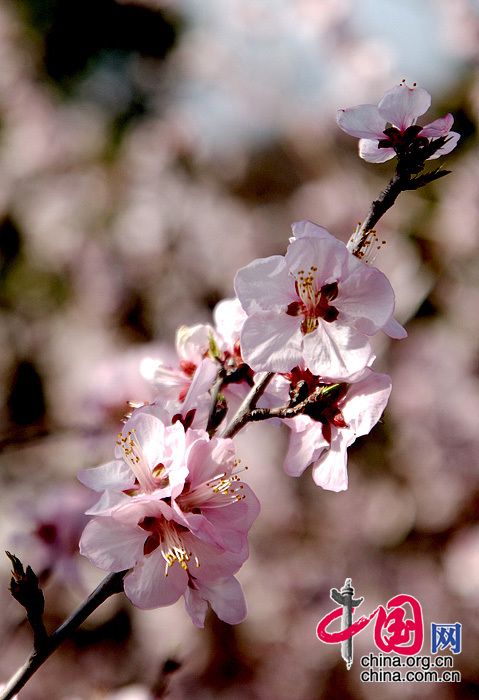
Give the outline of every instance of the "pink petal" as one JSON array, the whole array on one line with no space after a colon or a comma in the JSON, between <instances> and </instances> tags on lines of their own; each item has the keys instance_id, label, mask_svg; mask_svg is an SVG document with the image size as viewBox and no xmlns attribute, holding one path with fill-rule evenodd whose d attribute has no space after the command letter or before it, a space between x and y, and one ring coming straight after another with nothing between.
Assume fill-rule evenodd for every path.
<instances>
[{"instance_id":1,"label":"pink petal","mask_svg":"<svg viewBox=\"0 0 479 700\"><path fill-rule=\"evenodd\" d=\"M307 220L296 222L291 225L294 239L297 239L306 237L323 238L331 239L333 237L327 229L312 222Z\"/></svg>"},{"instance_id":2,"label":"pink petal","mask_svg":"<svg viewBox=\"0 0 479 700\"><path fill-rule=\"evenodd\" d=\"M185 533L183 539L185 545L198 559L199 563L199 567L190 564L191 574L200 582L207 585L230 576L238 570L244 562L248 555L247 549L237 552L228 551L196 538L193 534Z\"/></svg>"},{"instance_id":3,"label":"pink petal","mask_svg":"<svg viewBox=\"0 0 479 700\"><path fill-rule=\"evenodd\" d=\"M403 339L407 337L407 332L402 325L397 322L392 316L381 329L385 334L394 339Z\"/></svg>"},{"instance_id":4,"label":"pink petal","mask_svg":"<svg viewBox=\"0 0 479 700\"><path fill-rule=\"evenodd\" d=\"M341 282L339 286L339 294L335 305L347 319L353 321L356 328L367 335L372 335L385 325L394 312L395 301L393 289L387 277L375 267L366 265L351 255L349 262L349 274ZM343 317L340 315L341 322L345 323Z\"/></svg>"},{"instance_id":5,"label":"pink petal","mask_svg":"<svg viewBox=\"0 0 479 700\"><path fill-rule=\"evenodd\" d=\"M359 156L368 162L382 163L387 161L396 156L396 154L393 148L378 148L379 141L375 140L371 140L361 139L359 142Z\"/></svg>"},{"instance_id":6,"label":"pink petal","mask_svg":"<svg viewBox=\"0 0 479 700\"><path fill-rule=\"evenodd\" d=\"M305 363L308 369L314 374L333 379L342 380L363 369L369 364L372 354L372 350L367 338L364 334L358 332L350 326L343 325L338 322L329 323L321 322L316 330L304 336L303 345L303 351Z\"/></svg>"},{"instance_id":7,"label":"pink petal","mask_svg":"<svg viewBox=\"0 0 479 700\"><path fill-rule=\"evenodd\" d=\"M165 576L165 561L159 548L144 558L134 571L126 576L124 583L125 594L134 605L141 609L151 609L170 605L177 601L186 590L188 578L186 571L176 562L167 570L169 575Z\"/></svg>"},{"instance_id":8,"label":"pink petal","mask_svg":"<svg viewBox=\"0 0 479 700\"><path fill-rule=\"evenodd\" d=\"M456 132L452 131L448 135L449 137L446 143L427 160L429 160L438 158L451 152L456 146L460 138L460 134Z\"/></svg>"},{"instance_id":9,"label":"pink petal","mask_svg":"<svg viewBox=\"0 0 479 700\"><path fill-rule=\"evenodd\" d=\"M110 515L112 511L119 505L130 501L129 497L122 492L120 492L105 490L98 501L85 512L86 515Z\"/></svg>"},{"instance_id":10,"label":"pink petal","mask_svg":"<svg viewBox=\"0 0 479 700\"><path fill-rule=\"evenodd\" d=\"M194 625L200 628L204 627L205 618L208 610L208 603L206 599L202 597L200 591L188 586L187 587L184 595L186 611L191 618Z\"/></svg>"},{"instance_id":11,"label":"pink petal","mask_svg":"<svg viewBox=\"0 0 479 700\"><path fill-rule=\"evenodd\" d=\"M129 431L136 431L136 439L140 446L148 467L151 471L158 463L163 461L164 455L164 437L165 427L163 423L160 419L148 412L138 409L127 422L124 427L122 432L123 436L127 435ZM115 456L122 457L121 447L117 447L115 451Z\"/></svg>"},{"instance_id":12,"label":"pink petal","mask_svg":"<svg viewBox=\"0 0 479 700\"><path fill-rule=\"evenodd\" d=\"M288 451L284 463L284 467L285 471L288 475L297 477L301 475L304 471L313 461L313 457L318 451L329 447L328 443L323 436L322 431L322 425L306 416L299 416L290 420L289 419L284 421L292 430L289 441Z\"/></svg>"},{"instance_id":13,"label":"pink petal","mask_svg":"<svg viewBox=\"0 0 479 700\"><path fill-rule=\"evenodd\" d=\"M241 347L242 355L246 363L256 371L264 371L287 372L299 364L302 358L301 346L302 336L300 328L300 317L289 316L285 313L277 313L272 311L253 314L246 320L241 333Z\"/></svg>"},{"instance_id":14,"label":"pink petal","mask_svg":"<svg viewBox=\"0 0 479 700\"><path fill-rule=\"evenodd\" d=\"M213 585L207 586L203 584L200 585L200 592L203 597L207 599L216 614L220 619L229 624L237 624L241 622L246 618L247 612L246 604L242 588L238 580L233 576L228 578Z\"/></svg>"},{"instance_id":15,"label":"pink petal","mask_svg":"<svg viewBox=\"0 0 479 700\"><path fill-rule=\"evenodd\" d=\"M177 329L176 336L176 350L181 360L189 361L195 364L199 364L209 348L210 337L215 335L214 330L210 325L202 324L198 324L194 326L181 326Z\"/></svg>"},{"instance_id":16,"label":"pink petal","mask_svg":"<svg viewBox=\"0 0 479 700\"><path fill-rule=\"evenodd\" d=\"M425 89L417 87L409 88L406 84L402 83L386 92L379 104L378 109L381 116L393 125L403 131L416 122L417 118L423 114L429 109L431 102L431 96Z\"/></svg>"},{"instance_id":17,"label":"pink petal","mask_svg":"<svg viewBox=\"0 0 479 700\"><path fill-rule=\"evenodd\" d=\"M260 511L260 504L253 492L247 484L242 484L242 494L244 498L225 507L210 507L206 504L202 509L202 514L185 514L189 528L201 539L229 551L239 554L247 552L247 533Z\"/></svg>"},{"instance_id":18,"label":"pink petal","mask_svg":"<svg viewBox=\"0 0 479 700\"><path fill-rule=\"evenodd\" d=\"M80 470L77 477L80 482L89 488L96 491L101 491L108 489L122 491L132 487L135 482L135 477L130 467L121 460L115 460L94 468Z\"/></svg>"},{"instance_id":19,"label":"pink petal","mask_svg":"<svg viewBox=\"0 0 479 700\"><path fill-rule=\"evenodd\" d=\"M349 431L339 430L334 437L330 449L324 453L319 460L313 467L313 479L315 483L325 489L337 492L347 490L348 486L347 461L347 448L350 443L350 438Z\"/></svg>"},{"instance_id":20,"label":"pink petal","mask_svg":"<svg viewBox=\"0 0 479 700\"><path fill-rule=\"evenodd\" d=\"M85 528L80 540L80 552L99 568L107 571L116 572L133 567L141 558L143 554L143 546L146 539L146 533L141 528L125 524L108 517L99 517L90 521Z\"/></svg>"},{"instance_id":21,"label":"pink petal","mask_svg":"<svg viewBox=\"0 0 479 700\"><path fill-rule=\"evenodd\" d=\"M386 120L379 112L377 107L373 105L360 105L352 108L342 109L338 109L336 120L341 129L350 135L358 138L373 139L385 138L383 132L386 127Z\"/></svg>"},{"instance_id":22,"label":"pink petal","mask_svg":"<svg viewBox=\"0 0 479 700\"><path fill-rule=\"evenodd\" d=\"M287 306L295 298L294 283L290 276L283 256L276 255L267 258L257 259L237 272L234 284L236 293L244 310L249 315L261 310L279 309Z\"/></svg>"},{"instance_id":23,"label":"pink petal","mask_svg":"<svg viewBox=\"0 0 479 700\"><path fill-rule=\"evenodd\" d=\"M350 256L345 244L330 235L328 238L322 237L312 237L295 239L288 247L285 258L288 268L294 276L298 275L299 270L309 271L312 265L319 269L315 275L315 286L319 289L323 284L333 281L337 281L341 278L343 267Z\"/></svg>"},{"instance_id":24,"label":"pink petal","mask_svg":"<svg viewBox=\"0 0 479 700\"><path fill-rule=\"evenodd\" d=\"M213 384L218 374L218 363L208 358L204 358L196 370L185 398L178 411L173 411L180 413L184 418L190 410L194 409L195 413L192 425L196 428L206 428L209 416L209 412L211 404L211 398L209 391Z\"/></svg>"},{"instance_id":25,"label":"pink petal","mask_svg":"<svg viewBox=\"0 0 479 700\"><path fill-rule=\"evenodd\" d=\"M203 434L189 445L186 456L189 475L189 490L193 491L198 485L211 479L224 471L224 467L232 468L235 457L235 449L232 439L226 439L214 438L210 440L206 434Z\"/></svg>"},{"instance_id":26,"label":"pink petal","mask_svg":"<svg viewBox=\"0 0 479 700\"><path fill-rule=\"evenodd\" d=\"M442 136L446 136L450 131L454 121L453 115L449 113L443 117L439 118L432 122L424 126L418 136L423 137L433 138L437 138Z\"/></svg>"},{"instance_id":27,"label":"pink petal","mask_svg":"<svg viewBox=\"0 0 479 700\"><path fill-rule=\"evenodd\" d=\"M354 433L354 437L365 435L369 433L374 425L378 422L387 404L392 386L389 375L377 373L367 368L365 372L365 379L350 386L345 404L342 410L344 419Z\"/></svg>"},{"instance_id":28,"label":"pink petal","mask_svg":"<svg viewBox=\"0 0 479 700\"><path fill-rule=\"evenodd\" d=\"M179 421L166 428L163 450L161 461L166 467L169 485L172 491L176 487L184 484L188 471L185 460L185 433L182 425Z\"/></svg>"},{"instance_id":29,"label":"pink petal","mask_svg":"<svg viewBox=\"0 0 479 700\"><path fill-rule=\"evenodd\" d=\"M226 349L233 350L235 343L238 342L241 329L246 318L246 315L238 299L226 299L219 302L215 307L213 311L213 316L217 330L224 342Z\"/></svg>"}]
</instances>

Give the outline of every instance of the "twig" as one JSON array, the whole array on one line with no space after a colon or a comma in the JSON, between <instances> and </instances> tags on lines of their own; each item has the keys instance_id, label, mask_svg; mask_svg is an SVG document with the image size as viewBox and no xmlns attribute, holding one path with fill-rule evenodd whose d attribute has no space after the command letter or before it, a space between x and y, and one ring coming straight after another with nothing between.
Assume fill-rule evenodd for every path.
<instances>
[{"instance_id":1,"label":"twig","mask_svg":"<svg viewBox=\"0 0 479 700\"><path fill-rule=\"evenodd\" d=\"M219 371L215 381L211 388L210 393L212 398L212 402L210 408L206 430L211 435L218 426L218 424L216 421L216 413L218 397L225 377L225 371L221 368Z\"/></svg>"},{"instance_id":2,"label":"twig","mask_svg":"<svg viewBox=\"0 0 479 700\"><path fill-rule=\"evenodd\" d=\"M90 614L112 595L123 591L123 579L127 571L109 574L71 616L51 635L46 637L40 647L35 648L29 658L11 679L5 688L0 694L0 700L11 700L15 694L19 691L64 640L88 618Z\"/></svg>"},{"instance_id":3,"label":"twig","mask_svg":"<svg viewBox=\"0 0 479 700\"><path fill-rule=\"evenodd\" d=\"M450 171L437 169L433 171L414 178L410 172L397 172L377 198L372 203L365 220L354 235L354 241L350 251L358 257L362 257L361 254L368 241L369 235L380 218L392 207L400 193L404 191L415 190L450 173Z\"/></svg>"},{"instance_id":4,"label":"twig","mask_svg":"<svg viewBox=\"0 0 479 700\"><path fill-rule=\"evenodd\" d=\"M256 408L257 403L263 394L267 386L275 373L262 373L259 377L255 384L247 395L231 422L222 432L220 437L225 438L231 438L238 433L244 425L248 422L251 411Z\"/></svg>"},{"instance_id":5,"label":"twig","mask_svg":"<svg viewBox=\"0 0 479 700\"><path fill-rule=\"evenodd\" d=\"M10 590L12 597L24 607L26 611L28 621L32 629L33 635L34 650L41 649L43 645L47 642L48 635L43 621L44 605L44 598L43 593L40 587L38 578L29 565L24 571L22 562L14 555L7 551L6 553L12 564L12 576L10 584Z\"/></svg>"}]
</instances>

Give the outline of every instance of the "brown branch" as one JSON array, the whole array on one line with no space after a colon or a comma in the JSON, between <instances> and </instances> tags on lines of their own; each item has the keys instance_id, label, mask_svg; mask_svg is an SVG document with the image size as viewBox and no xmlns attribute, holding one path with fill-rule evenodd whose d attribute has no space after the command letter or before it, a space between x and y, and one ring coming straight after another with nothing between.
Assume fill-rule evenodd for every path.
<instances>
[{"instance_id":1,"label":"brown branch","mask_svg":"<svg viewBox=\"0 0 479 700\"><path fill-rule=\"evenodd\" d=\"M249 421L249 417L252 410L256 408L257 403L263 394L269 383L274 375L274 373L265 373L258 375L257 381L248 394L230 423L222 432L220 437L225 438L231 438L239 432Z\"/></svg>"},{"instance_id":2,"label":"brown branch","mask_svg":"<svg viewBox=\"0 0 479 700\"><path fill-rule=\"evenodd\" d=\"M33 652L25 663L12 678L0 694L0 700L11 700L58 647L64 641L106 600L111 596L123 591L123 579L127 571L109 574L90 595L64 623L51 636L46 636L40 645L34 648Z\"/></svg>"}]
</instances>

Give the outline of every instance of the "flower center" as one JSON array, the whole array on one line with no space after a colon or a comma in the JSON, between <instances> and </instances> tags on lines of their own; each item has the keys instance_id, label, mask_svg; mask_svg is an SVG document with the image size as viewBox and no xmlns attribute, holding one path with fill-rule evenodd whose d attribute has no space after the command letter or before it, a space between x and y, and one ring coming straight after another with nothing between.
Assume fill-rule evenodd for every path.
<instances>
[{"instance_id":1,"label":"flower center","mask_svg":"<svg viewBox=\"0 0 479 700\"><path fill-rule=\"evenodd\" d=\"M329 303L338 297L338 283L334 282L322 285L319 289L316 282L316 273L318 268L312 265L307 273L303 270L299 270L295 278L295 288L298 295L299 299L289 304L286 311L287 314L293 316L303 316L303 320L301 324L301 331L305 335L314 331L319 326L319 318L327 322L332 322L336 320L339 314L338 308Z\"/></svg>"},{"instance_id":2,"label":"flower center","mask_svg":"<svg viewBox=\"0 0 479 700\"><path fill-rule=\"evenodd\" d=\"M208 480L197 485L193 489L184 491L178 498L177 503L183 511L200 511L202 507L215 508L229 506L244 499L243 489L243 485L238 483L240 480L239 473L248 468L241 466L241 460L234 460L233 467L230 473L224 472L217 474Z\"/></svg>"},{"instance_id":3,"label":"flower center","mask_svg":"<svg viewBox=\"0 0 479 700\"><path fill-rule=\"evenodd\" d=\"M185 529L175 523L164 518L158 518L150 516L146 516L138 523L141 528L151 533L146 540L144 546L144 552L145 556L151 553L160 546L162 556L165 561L165 569L164 574L167 578L169 570L176 561L184 571L189 572L188 566L193 555L197 569L200 566L199 559L187 550L181 536L181 530L185 531Z\"/></svg>"}]
</instances>

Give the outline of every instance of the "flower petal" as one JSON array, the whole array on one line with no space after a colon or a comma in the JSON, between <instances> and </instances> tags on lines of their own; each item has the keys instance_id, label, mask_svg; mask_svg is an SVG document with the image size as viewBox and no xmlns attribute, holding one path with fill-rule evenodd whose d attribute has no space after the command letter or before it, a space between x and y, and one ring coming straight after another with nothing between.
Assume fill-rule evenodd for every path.
<instances>
[{"instance_id":1,"label":"flower petal","mask_svg":"<svg viewBox=\"0 0 479 700\"><path fill-rule=\"evenodd\" d=\"M200 585L200 592L208 601L216 614L223 621L229 624L237 624L241 622L246 618L247 612L246 604L242 588L238 580L233 576L228 578L213 585L207 586L203 584Z\"/></svg>"},{"instance_id":2,"label":"flower petal","mask_svg":"<svg viewBox=\"0 0 479 700\"><path fill-rule=\"evenodd\" d=\"M302 336L300 328L300 321L298 317L289 316L285 313L277 313L272 311L253 314L245 322L241 334L241 352L246 363L256 371L288 372L295 366L299 364L302 358L301 346Z\"/></svg>"},{"instance_id":3,"label":"flower petal","mask_svg":"<svg viewBox=\"0 0 479 700\"><path fill-rule=\"evenodd\" d=\"M329 447L328 443L323 436L321 423L316 422L305 416L299 416L292 419L288 419L284 421L292 430L290 437L288 451L284 463L284 467L285 471L288 475L297 477L301 475L304 471L313 461L315 455L319 456L318 452Z\"/></svg>"},{"instance_id":4,"label":"flower petal","mask_svg":"<svg viewBox=\"0 0 479 700\"><path fill-rule=\"evenodd\" d=\"M325 489L337 492L347 490L348 486L347 461L347 448L351 441L351 436L350 431L342 430L338 430L334 436L329 450L325 452L313 467L313 479L315 483Z\"/></svg>"},{"instance_id":5,"label":"flower petal","mask_svg":"<svg viewBox=\"0 0 479 700\"><path fill-rule=\"evenodd\" d=\"M158 463L163 461L164 453L164 440L165 426L161 420L149 412L144 411L140 408L134 412L131 417L126 423L123 429L122 433L125 438L130 431L135 431L136 435L136 440L140 446L146 461L146 465L151 471ZM121 448L117 446L115 454L118 458L123 456Z\"/></svg>"},{"instance_id":6,"label":"flower petal","mask_svg":"<svg viewBox=\"0 0 479 700\"><path fill-rule=\"evenodd\" d=\"M198 365L208 350L210 341L210 337L215 335L214 330L210 325L202 324L198 324L194 326L189 326L183 325L178 328L176 332L176 349L180 359L191 362Z\"/></svg>"},{"instance_id":7,"label":"flower petal","mask_svg":"<svg viewBox=\"0 0 479 700\"><path fill-rule=\"evenodd\" d=\"M202 597L200 591L188 585L184 594L186 610L192 620L194 625L200 628L204 627L205 618L208 610L208 603L206 599Z\"/></svg>"},{"instance_id":8,"label":"flower petal","mask_svg":"<svg viewBox=\"0 0 479 700\"><path fill-rule=\"evenodd\" d=\"M307 272L312 266L316 266L318 270L315 276L315 287L318 288L329 282L338 281L342 276L343 268L350 256L344 243L330 235L329 237L312 237L295 239L288 247L285 257L288 268L296 278L300 270Z\"/></svg>"},{"instance_id":9,"label":"flower petal","mask_svg":"<svg viewBox=\"0 0 479 700\"><path fill-rule=\"evenodd\" d=\"M100 569L113 572L118 572L133 567L141 558L143 554L143 546L147 535L141 528L125 524L111 518L98 517L90 521L85 528L80 540L80 553L85 556Z\"/></svg>"},{"instance_id":10,"label":"flower petal","mask_svg":"<svg viewBox=\"0 0 479 700\"><path fill-rule=\"evenodd\" d=\"M295 298L294 283L290 276L283 256L276 255L266 258L257 259L239 270L236 275L234 284L236 293L245 311L249 315L261 310L279 309L288 305Z\"/></svg>"},{"instance_id":11,"label":"flower petal","mask_svg":"<svg viewBox=\"0 0 479 700\"><path fill-rule=\"evenodd\" d=\"M372 335L385 325L394 312L395 301L394 292L389 281L385 275L376 268L365 264L352 256L349 260L349 273L341 282L339 289L339 294L335 304L341 314L345 314L346 318L353 321L356 328L367 335ZM340 320L344 322L341 315Z\"/></svg>"},{"instance_id":12,"label":"flower petal","mask_svg":"<svg viewBox=\"0 0 479 700\"><path fill-rule=\"evenodd\" d=\"M189 485L189 491L192 492L200 484L206 482L224 472L229 473L233 467L235 456L235 449L233 441L230 439L213 438L210 440L207 434L200 433L198 438L189 445L186 456L189 475L188 481Z\"/></svg>"},{"instance_id":13,"label":"flower petal","mask_svg":"<svg viewBox=\"0 0 479 700\"><path fill-rule=\"evenodd\" d=\"M305 237L324 238L331 239L333 237L327 229L312 222L307 220L296 222L291 225L293 234L293 238L289 239L291 243L294 239L304 238Z\"/></svg>"},{"instance_id":14,"label":"flower petal","mask_svg":"<svg viewBox=\"0 0 479 700\"><path fill-rule=\"evenodd\" d=\"M348 134L357 138L376 139L384 138L383 132L386 127L386 119L380 114L377 106L367 104L345 109L338 109L336 119L339 127Z\"/></svg>"},{"instance_id":15,"label":"flower petal","mask_svg":"<svg viewBox=\"0 0 479 700\"><path fill-rule=\"evenodd\" d=\"M460 134L453 131L449 131L448 139L445 144L432 155L428 160L435 159L447 154L451 152L456 146L460 138Z\"/></svg>"},{"instance_id":16,"label":"flower petal","mask_svg":"<svg viewBox=\"0 0 479 700\"><path fill-rule=\"evenodd\" d=\"M115 509L117 506L130 500L123 492L118 492L109 490L105 490L98 501L85 512L86 515L110 515L113 509Z\"/></svg>"},{"instance_id":17,"label":"flower petal","mask_svg":"<svg viewBox=\"0 0 479 700\"><path fill-rule=\"evenodd\" d=\"M359 156L368 162L382 163L387 161L396 156L396 154L393 148L379 148L378 145L379 144L378 140L373 140L361 139L359 142Z\"/></svg>"},{"instance_id":18,"label":"flower petal","mask_svg":"<svg viewBox=\"0 0 479 700\"><path fill-rule=\"evenodd\" d=\"M124 585L125 594L133 604L141 609L151 609L170 605L177 601L187 588L188 575L176 561L169 569L165 576L165 562L159 547L149 555L125 578Z\"/></svg>"},{"instance_id":19,"label":"flower petal","mask_svg":"<svg viewBox=\"0 0 479 700\"><path fill-rule=\"evenodd\" d=\"M206 428L208 420L211 401L211 397L209 391L217 376L218 372L218 364L209 358L204 358L197 368L194 374L189 388L179 412L185 417L190 410L195 409L194 424L195 428Z\"/></svg>"},{"instance_id":20,"label":"flower petal","mask_svg":"<svg viewBox=\"0 0 479 700\"><path fill-rule=\"evenodd\" d=\"M409 88L405 83L401 83L385 93L378 106L378 110L381 116L396 127L403 131L416 122L417 118L423 114L429 109L431 102L431 96L425 89L418 87Z\"/></svg>"},{"instance_id":21,"label":"flower petal","mask_svg":"<svg viewBox=\"0 0 479 700\"><path fill-rule=\"evenodd\" d=\"M407 337L407 332L401 324L392 317L391 317L381 329L385 334L394 339L403 339Z\"/></svg>"},{"instance_id":22,"label":"flower petal","mask_svg":"<svg viewBox=\"0 0 479 700\"><path fill-rule=\"evenodd\" d=\"M216 328L224 343L224 349L233 350L235 343L238 342L241 329L246 318L246 315L238 299L225 299L219 302L215 307L213 311L213 316Z\"/></svg>"},{"instance_id":23,"label":"flower petal","mask_svg":"<svg viewBox=\"0 0 479 700\"><path fill-rule=\"evenodd\" d=\"M102 491L106 489L121 491L132 487L135 482L135 477L130 467L121 460L115 460L94 468L80 470L77 477L80 482L89 488L96 491Z\"/></svg>"},{"instance_id":24,"label":"flower petal","mask_svg":"<svg viewBox=\"0 0 479 700\"><path fill-rule=\"evenodd\" d=\"M342 380L364 368L369 364L372 352L367 336L358 332L352 327L335 322L331 323L321 322L315 331L304 336L303 345L303 352L306 366L313 374L320 375L326 378Z\"/></svg>"},{"instance_id":25,"label":"flower petal","mask_svg":"<svg viewBox=\"0 0 479 700\"><path fill-rule=\"evenodd\" d=\"M374 372L368 368L365 372L365 378L349 387L346 401L342 410L343 417L356 437L368 434L381 417L388 401L392 386L391 380L388 375Z\"/></svg>"},{"instance_id":26,"label":"flower petal","mask_svg":"<svg viewBox=\"0 0 479 700\"><path fill-rule=\"evenodd\" d=\"M247 547L238 552L227 551L212 544L199 539L191 533L184 533L183 538L186 547L198 558L199 564L197 568L190 564L191 573L200 583L209 585L217 581L228 577L235 573L241 567L248 555Z\"/></svg>"},{"instance_id":27,"label":"flower petal","mask_svg":"<svg viewBox=\"0 0 479 700\"><path fill-rule=\"evenodd\" d=\"M451 129L454 121L452 114L448 113L443 117L439 118L428 124L423 127L421 131L418 135L419 137L436 138L447 135Z\"/></svg>"}]
</instances>

